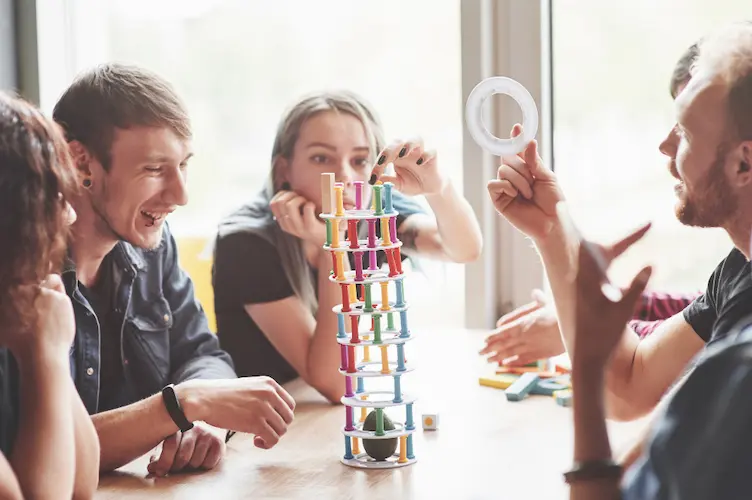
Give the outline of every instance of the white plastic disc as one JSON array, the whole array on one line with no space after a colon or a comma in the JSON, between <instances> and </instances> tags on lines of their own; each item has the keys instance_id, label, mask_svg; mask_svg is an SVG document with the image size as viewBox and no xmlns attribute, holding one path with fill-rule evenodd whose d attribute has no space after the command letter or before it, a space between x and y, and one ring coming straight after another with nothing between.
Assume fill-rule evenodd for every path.
<instances>
[{"instance_id":1,"label":"white plastic disc","mask_svg":"<svg viewBox=\"0 0 752 500\"><path fill-rule=\"evenodd\" d=\"M383 461L377 461L372 459L365 453L361 453L351 459L342 458L341 462L346 465L357 468L372 469L386 469L402 467L415 463L418 459L414 458L410 459L406 462L400 463L398 459L399 455L396 453L391 457Z\"/></svg>"},{"instance_id":2,"label":"white plastic disc","mask_svg":"<svg viewBox=\"0 0 752 500\"><path fill-rule=\"evenodd\" d=\"M498 156L505 156L514 155L524 150L525 146L536 136L538 127L538 111L534 99L525 87L518 82L507 77L491 77L482 81L471 91L466 102L465 115L468 130L476 143L488 152ZM523 117L523 133L515 138L507 139L502 139L495 136L487 130L482 121L482 109L484 101L493 94L504 94L513 98L521 108Z\"/></svg>"},{"instance_id":3,"label":"white plastic disc","mask_svg":"<svg viewBox=\"0 0 752 500\"><path fill-rule=\"evenodd\" d=\"M414 403L418 399L403 392L401 395L402 399L398 402L393 402L394 392L383 390L367 391L356 393L352 396L348 397L343 395L340 400L342 404L349 406L360 408L364 407L369 408L383 408L401 406ZM360 398L365 395L368 399L364 400Z\"/></svg>"},{"instance_id":4,"label":"white plastic disc","mask_svg":"<svg viewBox=\"0 0 752 500\"><path fill-rule=\"evenodd\" d=\"M358 422L354 427L354 430L348 431L343 428L342 433L348 436L364 439L391 439L409 435L417 432L418 427L414 427L411 429L406 429L404 424L398 422L394 422L395 429L391 430L385 430L383 436L377 436L374 431L369 431L363 430L363 423Z\"/></svg>"}]
</instances>

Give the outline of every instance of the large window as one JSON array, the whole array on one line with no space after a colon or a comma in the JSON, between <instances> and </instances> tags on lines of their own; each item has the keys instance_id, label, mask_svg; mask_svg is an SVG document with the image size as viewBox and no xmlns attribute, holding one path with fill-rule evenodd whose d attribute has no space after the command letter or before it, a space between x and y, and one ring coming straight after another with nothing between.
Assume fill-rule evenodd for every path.
<instances>
[{"instance_id":1,"label":"large window","mask_svg":"<svg viewBox=\"0 0 752 500\"><path fill-rule=\"evenodd\" d=\"M723 230L684 227L674 218L674 181L667 169L667 159L659 153L658 146L674 122L673 105L669 92L669 82L674 65L685 50L701 36L725 22L742 20L749 16L749 2L744 0L716 0L710 6L706 0L678 0L615 2L582 0L575 2L553 2L553 39L554 141L555 167L572 206L573 213L586 235L599 241L611 241L643 221L652 220L655 225L647 237L616 265L614 276L623 280L648 262L654 265L653 287L665 290L703 290L714 267L733 247Z\"/></svg>"},{"instance_id":2,"label":"large window","mask_svg":"<svg viewBox=\"0 0 752 500\"><path fill-rule=\"evenodd\" d=\"M178 237L209 237L223 215L256 194L270 171L270 154L277 124L286 108L304 94L317 89L346 88L361 94L374 105L385 124L387 139L419 135L438 150L442 167L462 191L462 126L460 7L459 0L435 1L431 0L360 2L349 0L304 1L196 0L66 0L67 45L64 62L50 60L49 64L66 64L66 77L48 73L46 94L48 108L76 71L103 61L133 62L158 72L172 82L186 102L194 124L196 156L191 165L189 188L191 202L171 216L170 223ZM414 273L405 284L413 315L420 325L462 325L464 312L463 266L423 262L424 273ZM435 314L434 304L441 302L442 315Z\"/></svg>"}]
</instances>

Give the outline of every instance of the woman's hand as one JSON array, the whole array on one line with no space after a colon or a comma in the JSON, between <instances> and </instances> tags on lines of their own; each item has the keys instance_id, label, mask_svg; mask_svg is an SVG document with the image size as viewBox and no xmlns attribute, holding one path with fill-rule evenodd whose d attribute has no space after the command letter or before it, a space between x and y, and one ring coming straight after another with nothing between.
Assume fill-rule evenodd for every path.
<instances>
[{"instance_id":1,"label":"woman's hand","mask_svg":"<svg viewBox=\"0 0 752 500\"><path fill-rule=\"evenodd\" d=\"M317 246L323 246L326 241L326 224L318 218L316 212L316 205L293 191L281 190L270 200L270 207L275 218L282 230L307 242Z\"/></svg>"},{"instance_id":2,"label":"woman's hand","mask_svg":"<svg viewBox=\"0 0 752 500\"><path fill-rule=\"evenodd\" d=\"M382 151L377 158L377 163L374 168L369 183L374 185L376 181L392 183L398 191L411 196L436 194L441 193L449 180L439 171L436 153L434 150L425 149L422 139L416 138L408 141L402 140L396 141ZM395 175L384 175L384 170L389 163L393 163Z\"/></svg>"},{"instance_id":3,"label":"woman's hand","mask_svg":"<svg viewBox=\"0 0 752 500\"><path fill-rule=\"evenodd\" d=\"M38 286L38 290L34 290L30 287L23 287L18 293L37 293L34 305L37 316L35 324L28 331L3 331L0 341L10 349L17 357L22 358L31 355L38 354L42 351L56 354L61 353L66 356L73 342L75 334L75 320L71 302L65 291L61 277L56 274L51 274Z\"/></svg>"}]
</instances>

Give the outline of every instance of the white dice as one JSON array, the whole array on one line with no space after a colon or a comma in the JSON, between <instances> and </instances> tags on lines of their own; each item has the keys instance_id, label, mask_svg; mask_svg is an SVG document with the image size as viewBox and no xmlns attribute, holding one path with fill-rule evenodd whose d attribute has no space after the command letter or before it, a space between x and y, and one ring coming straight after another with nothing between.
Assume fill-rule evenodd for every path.
<instances>
[{"instance_id":1,"label":"white dice","mask_svg":"<svg viewBox=\"0 0 752 500\"><path fill-rule=\"evenodd\" d=\"M422 426L424 430L437 430L439 421L439 414L422 414Z\"/></svg>"}]
</instances>

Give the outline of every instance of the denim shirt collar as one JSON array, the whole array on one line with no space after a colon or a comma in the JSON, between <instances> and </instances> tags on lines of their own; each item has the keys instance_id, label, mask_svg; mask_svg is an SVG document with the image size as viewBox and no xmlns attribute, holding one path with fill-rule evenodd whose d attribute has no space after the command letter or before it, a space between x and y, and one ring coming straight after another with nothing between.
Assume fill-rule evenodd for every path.
<instances>
[{"instance_id":1,"label":"denim shirt collar","mask_svg":"<svg viewBox=\"0 0 752 500\"><path fill-rule=\"evenodd\" d=\"M108 255L112 255L116 264L120 267L130 269L135 274L145 268L146 264L141 254L130 244L124 241L118 241L113 249ZM67 275L72 272L75 277L76 266L73 260L69 249L63 264L62 274Z\"/></svg>"}]
</instances>

